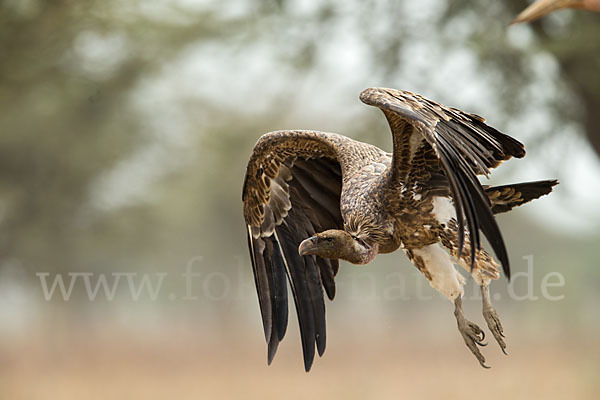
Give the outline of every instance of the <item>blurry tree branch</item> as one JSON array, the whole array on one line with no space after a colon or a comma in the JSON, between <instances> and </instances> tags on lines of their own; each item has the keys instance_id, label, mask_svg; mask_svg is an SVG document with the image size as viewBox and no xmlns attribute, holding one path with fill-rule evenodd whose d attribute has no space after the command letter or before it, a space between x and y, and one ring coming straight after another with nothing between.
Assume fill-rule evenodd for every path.
<instances>
[{"instance_id":1,"label":"blurry tree branch","mask_svg":"<svg viewBox=\"0 0 600 400\"><path fill-rule=\"evenodd\" d=\"M586 136L596 153L600 155L600 80L600 15L579 10L563 10L528 24L535 34L537 40L523 51L533 53L548 52L556 61L560 69L560 74L575 98L571 99L567 95L556 99L555 105L556 113L565 119L581 125ZM502 73L502 84L516 82L526 76L523 66L519 66L519 51L515 49L511 53L515 60L506 63L507 55L490 46L491 31L490 24L500 24L505 38L509 30L517 27L507 26L511 19L527 6L530 2L526 0L509 0L492 4L469 0L461 2L455 2L449 7L444 20L448 22L461 17L467 12L473 12L485 19L480 29L474 32L473 41L484 40L488 44L478 48L483 57L487 54L492 57L493 63ZM513 101L511 97L505 98L509 101ZM574 100L575 104L566 104ZM560 23L555 20L563 18Z\"/></svg>"}]
</instances>

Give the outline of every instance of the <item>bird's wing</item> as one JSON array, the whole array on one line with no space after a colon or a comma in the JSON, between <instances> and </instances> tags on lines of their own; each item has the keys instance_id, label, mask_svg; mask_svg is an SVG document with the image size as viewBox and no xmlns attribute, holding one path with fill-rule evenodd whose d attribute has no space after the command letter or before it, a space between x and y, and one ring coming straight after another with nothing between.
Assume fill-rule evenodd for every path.
<instances>
[{"instance_id":1,"label":"bird's wing","mask_svg":"<svg viewBox=\"0 0 600 400\"><path fill-rule=\"evenodd\" d=\"M391 127L394 145L393 164L393 174L405 186L414 177L434 178L436 169L442 172L445 176L449 185L455 208L458 226L459 253L464 245L464 236L467 229L471 238L470 250L472 263L474 263L476 249L480 248L479 229L484 233L502 264L505 274L510 277L509 261L503 239L492 212L489 200L476 175L488 175L491 168L497 167L501 162L514 156L521 159L525 154L524 146L519 142L487 125L482 117L444 106L413 93L391 89L379 88L370 88L361 93L360 98L364 103L378 107L383 111ZM424 166L423 162L428 153L433 159L433 164ZM418 159L415 157L419 152L422 157Z\"/></svg>"},{"instance_id":2,"label":"bird's wing","mask_svg":"<svg viewBox=\"0 0 600 400\"><path fill-rule=\"evenodd\" d=\"M545 180L543 181L538 181L492 187L486 186L484 189L491 203L493 213L497 214L509 211L515 207L522 205L540 197L548 194L552 191L554 186L558 184L558 180Z\"/></svg>"},{"instance_id":3,"label":"bird's wing","mask_svg":"<svg viewBox=\"0 0 600 400\"><path fill-rule=\"evenodd\" d=\"M334 278L339 266L338 260L326 259L311 255L299 256L298 245L305 239L327 229L344 229L340 209L340 196L342 185L342 170L336 152L336 141L351 140L338 135L304 131L280 131L263 135L256 144L247 167L242 196L249 248L268 349L269 364L286 332L288 318L287 281L291 287L297 311L302 341L305 369L309 370L313 361L316 347L320 356L324 352L326 336L323 286L329 299L333 299L335 292Z\"/></svg>"}]
</instances>

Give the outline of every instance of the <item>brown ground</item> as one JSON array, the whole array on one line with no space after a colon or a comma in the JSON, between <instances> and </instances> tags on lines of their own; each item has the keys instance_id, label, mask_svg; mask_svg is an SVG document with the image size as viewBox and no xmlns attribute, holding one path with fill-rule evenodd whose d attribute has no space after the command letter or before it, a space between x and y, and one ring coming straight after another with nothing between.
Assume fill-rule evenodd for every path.
<instances>
[{"instance_id":1,"label":"brown ground","mask_svg":"<svg viewBox=\"0 0 600 400\"><path fill-rule=\"evenodd\" d=\"M0 399L164 399L218 399L239 398L332 399L399 398L438 399L600 399L600 343L592 331L571 341L564 337L509 337L509 357L503 356L494 342L484 349L492 370L483 370L466 349L456 331L447 336L425 324L412 332L389 327L371 333L359 332L348 334L339 326L331 333L327 351L322 359L317 359L309 375L303 371L295 325L291 330L272 366L266 367L264 343L258 332L234 330L228 339L203 333L202 327L173 326L158 333L156 329L140 329L136 335L129 329L113 329L83 328L32 333L1 344Z\"/></svg>"}]
</instances>

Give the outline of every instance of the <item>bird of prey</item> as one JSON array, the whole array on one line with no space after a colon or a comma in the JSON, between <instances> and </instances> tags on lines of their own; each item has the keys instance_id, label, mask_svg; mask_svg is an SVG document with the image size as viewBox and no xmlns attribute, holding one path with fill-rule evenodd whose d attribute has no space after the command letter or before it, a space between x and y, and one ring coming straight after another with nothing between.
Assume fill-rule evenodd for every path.
<instances>
[{"instance_id":1,"label":"bird of prey","mask_svg":"<svg viewBox=\"0 0 600 400\"><path fill-rule=\"evenodd\" d=\"M511 23L512 24L531 21L539 18L559 9L568 8L576 8L600 12L600 0L538 0L530 5L517 16Z\"/></svg>"},{"instance_id":2,"label":"bird of prey","mask_svg":"<svg viewBox=\"0 0 600 400\"><path fill-rule=\"evenodd\" d=\"M478 347L484 344L484 331L464 316L462 305L464 278L455 268L455 263L468 270L482 290L483 314L489 328L503 351L506 347L500 320L490 301L488 286L491 280L499 278L499 265L480 244L480 232L486 236L506 275L510 276L508 255L494 214L504 212L550 192L557 181L549 180L493 187L482 186L477 178L511 157L522 158L525 154L524 146L516 140L487 125L482 117L445 106L410 92L383 88L369 88L360 93L360 101L382 109L392 130L393 154L388 153L372 145L356 141L338 134L302 130L270 132L260 137L254 148L247 166L242 196L249 248L267 345L269 365L286 332L288 317L288 282L296 306L301 336L305 370L310 371L316 350L322 356L326 341L324 292L330 300L336 295L334 279L342 259L354 264L368 264L378 253L390 253L400 248L436 289L453 302L459 331L468 347L483 367L486 361Z\"/></svg>"}]
</instances>

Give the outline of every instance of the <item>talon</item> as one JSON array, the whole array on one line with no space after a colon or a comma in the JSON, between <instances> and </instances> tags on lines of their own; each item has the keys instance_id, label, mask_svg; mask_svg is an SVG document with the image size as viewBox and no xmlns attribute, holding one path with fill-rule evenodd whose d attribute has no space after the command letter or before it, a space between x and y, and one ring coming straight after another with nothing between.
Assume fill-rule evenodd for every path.
<instances>
[{"instance_id":1,"label":"talon","mask_svg":"<svg viewBox=\"0 0 600 400\"><path fill-rule=\"evenodd\" d=\"M485 365L485 359L477 346L485 346L489 343L484 343L485 335L484 331L479 326L465 318L462 308L462 301L460 297L455 300L455 314L457 321L458 329L466 345L479 362L482 367L487 369L491 367Z\"/></svg>"},{"instance_id":2,"label":"talon","mask_svg":"<svg viewBox=\"0 0 600 400\"><path fill-rule=\"evenodd\" d=\"M491 303L488 286L483 285L485 286L481 286L481 290L483 303L483 315L489 328L504 354L507 355L506 348L506 344L504 340L505 336L503 333L503 328L497 313Z\"/></svg>"}]
</instances>

